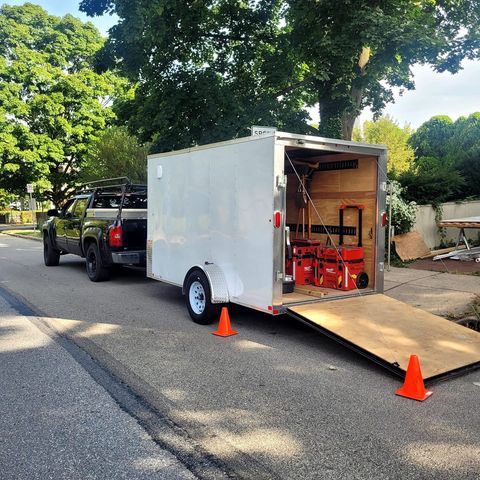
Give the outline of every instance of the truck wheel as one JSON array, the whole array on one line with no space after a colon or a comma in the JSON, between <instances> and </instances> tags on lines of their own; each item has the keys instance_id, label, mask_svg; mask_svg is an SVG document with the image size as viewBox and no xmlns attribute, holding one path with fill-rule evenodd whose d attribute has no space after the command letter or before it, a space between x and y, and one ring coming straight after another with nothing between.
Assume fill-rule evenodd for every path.
<instances>
[{"instance_id":1,"label":"truck wheel","mask_svg":"<svg viewBox=\"0 0 480 480\"><path fill-rule=\"evenodd\" d=\"M90 280L94 282L98 282L108 280L109 276L109 271L103 264L99 249L96 243L91 243L88 248L86 254L86 268L87 274Z\"/></svg>"},{"instance_id":2,"label":"truck wheel","mask_svg":"<svg viewBox=\"0 0 480 480\"><path fill-rule=\"evenodd\" d=\"M44 262L46 266L58 266L60 257L60 251L53 248L51 241L48 235L44 235L43 243L44 257Z\"/></svg>"},{"instance_id":3,"label":"truck wheel","mask_svg":"<svg viewBox=\"0 0 480 480\"><path fill-rule=\"evenodd\" d=\"M221 304L213 304L211 301L211 291L208 279L202 271L196 270L189 275L186 282L186 301L188 310L191 317L194 322L199 324L206 325L210 324L219 318L221 308Z\"/></svg>"}]
</instances>

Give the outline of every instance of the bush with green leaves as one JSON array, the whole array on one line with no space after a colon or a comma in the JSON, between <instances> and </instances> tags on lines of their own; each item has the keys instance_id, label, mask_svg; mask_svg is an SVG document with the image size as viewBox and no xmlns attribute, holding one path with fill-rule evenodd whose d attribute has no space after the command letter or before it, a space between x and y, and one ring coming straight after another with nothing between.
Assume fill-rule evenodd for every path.
<instances>
[{"instance_id":1,"label":"bush with green leaves","mask_svg":"<svg viewBox=\"0 0 480 480\"><path fill-rule=\"evenodd\" d=\"M415 223L416 218L417 204L413 201L407 201L403 195L403 190L404 190L399 182L395 180L390 180L389 185L387 199L387 212L390 212L390 202L392 207L392 215L391 222L396 234L406 233L410 231Z\"/></svg>"}]
</instances>

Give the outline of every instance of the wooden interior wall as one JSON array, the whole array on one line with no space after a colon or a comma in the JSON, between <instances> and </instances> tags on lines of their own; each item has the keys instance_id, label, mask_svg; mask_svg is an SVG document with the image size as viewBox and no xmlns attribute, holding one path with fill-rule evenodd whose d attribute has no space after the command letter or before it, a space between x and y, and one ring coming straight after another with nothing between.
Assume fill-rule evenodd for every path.
<instances>
[{"instance_id":1,"label":"wooden interior wall","mask_svg":"<svg viewBox=\"0 0 480 480\"><path fill-rule=\"evenodd\" d=\"M348 154L324 156L318 158L318 162L358 159L358 169L352 169L325 171L318 171L314 173L309 185L309 191L315 206L321 217L321 221L318 217L313 208L311 210L311 225L339 226L339 205L344 204L359 204L364 205L363 215L362 242L365 254L366 272L370 278L369 287L374 287L375 267L376 234L375 230L376 220L377 168L376 158L372 157L353 156ZM287 224L297 225L298 208L295 201L295 196L298 186L298 180L295 174L288 174L287 179L287 187L286 210ZM347 209L344 213L344 226L358 227L358 211L353 209ZM355 236L346 236L344 238L344 244L356 244L359 239ZM311 237L327 242L327 234L312 233ZM332 235L333 242L338 245L340 235ZM292 240L297 236L301 237L301 228L298 234L291 232Z\"/></svg>"}]
</instances>

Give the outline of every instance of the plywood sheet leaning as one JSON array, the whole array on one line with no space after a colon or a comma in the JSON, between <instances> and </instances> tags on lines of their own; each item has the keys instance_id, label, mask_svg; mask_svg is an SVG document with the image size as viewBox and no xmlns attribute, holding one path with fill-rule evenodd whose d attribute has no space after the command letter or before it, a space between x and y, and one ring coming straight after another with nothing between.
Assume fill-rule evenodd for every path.
<instances>
[{"instance_id":1,"label":"plywood sheet leaning","mask_svg":"<svg viewBox=\"0 0 480 480\"><path fill-rule=\"evenodd\" d=\"M313 325L354 346L390 366L394 366L402 372L406 371L410 355L415 354L419 357L424 378L431 379L465 367L480 366L480 333L381 294L375 294L350 298L329 302L322 301L317 303L291 307L288 310Z\"/></svg>"},{"instance_id":2,"label":"plywood sheet leaning","mask_svg":"<svg viewBox=\"0 0 480 480\"><path fill-rule=\"evenodd\" d=\"M396 252L401 259L402 260L409 260L418 258L429 254L430 250L419 233L415 231L394 236L392 240L395 244L395 248Z\"/></svg>"}]
</instances>

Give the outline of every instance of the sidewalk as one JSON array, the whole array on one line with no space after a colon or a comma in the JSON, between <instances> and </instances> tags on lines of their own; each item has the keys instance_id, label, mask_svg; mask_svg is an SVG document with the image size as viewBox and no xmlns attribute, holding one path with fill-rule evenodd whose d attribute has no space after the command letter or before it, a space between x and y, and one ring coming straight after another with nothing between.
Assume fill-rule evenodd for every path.
<instances>
[{"instance_id":1,"label":"sidewalk","mask_svg":"<svg viewBox=\"0 0 480 480\"><path fill-rule=\"evenodd\" d=\"M451 274L430 271L391 267L391 272L385 271L385 294L391 297L405 302L411 305L438 315L459 314L465 312L470 304L480 292L480 276Z\"/></svg>"},{"instance_id":2,"label":"sidewalk","mask_svg":"<svg viewBox=\"0 0 480 480\"><path fill-rule=\"evenodd\" d=\"M1 480L90 479L192 479L197 478L172 455L159 447L130 415L123 411L101 386L59 345L35 326L25 317L19 315L0 296L0 476Z\"/></svg>"}]
</instances>

